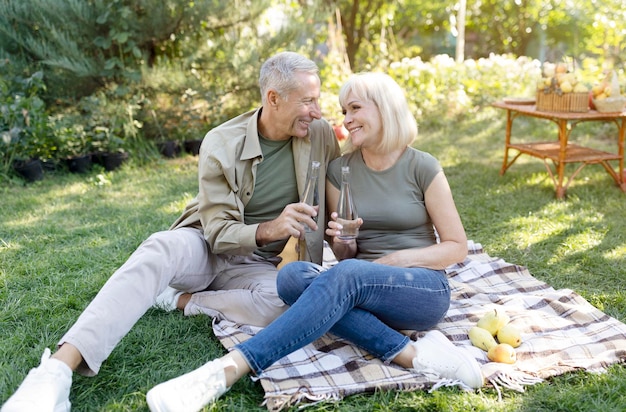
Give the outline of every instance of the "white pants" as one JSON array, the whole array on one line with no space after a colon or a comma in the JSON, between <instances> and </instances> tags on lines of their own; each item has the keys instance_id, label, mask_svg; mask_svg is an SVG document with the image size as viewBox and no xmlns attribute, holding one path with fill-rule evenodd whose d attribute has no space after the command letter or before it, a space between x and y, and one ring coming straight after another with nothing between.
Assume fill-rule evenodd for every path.
<instances>
[{"instance_id":1,"label":"white pants","mask_svg":"<svg viewBox=\"0 0 626 412\"><path fill-rule=\"evenodd\" d=\"M82 354L84 361L77 371L89 377L97 374L102 363L143 314L154 304L156 298L168 285L186 292L203 292L192 299L185 309L185 314L190 315L203 313L219 319L225 318L235 322L265 327L287 308L276 293L276 266L281 259L267 260L254 255L243 256L218 255L211 253L201 231L193 228L182 228L155 233L143 242L129 258L110 278L58 344L69 343L75 346Z\"/></svg>"}]
</instances>

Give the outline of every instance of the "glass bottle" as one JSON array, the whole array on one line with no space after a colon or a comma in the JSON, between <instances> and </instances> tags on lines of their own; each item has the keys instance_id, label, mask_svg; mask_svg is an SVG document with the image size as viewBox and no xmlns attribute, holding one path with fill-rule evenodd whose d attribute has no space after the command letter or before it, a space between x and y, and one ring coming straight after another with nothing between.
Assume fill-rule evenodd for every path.
<instances>
[{"instance_id":1,"label":"glass bottle","mask_svg":"<svg viewBox=\"0 0 626 412\"><path fill-rule=\"evenodd\" d=\"M338 237L342 240L349 240L357 238L359 227L358 229L357 220L358 217L350 187L350 170L349 166L343 166L341 169L342 175L339 200L337 208L337 212L338 216L336 220L343 228L340 235Z\"/></svg>"},{"instance_id":2,"label":"glass bottle","mask_svg":"<svg viewBox=\"0 0 626 412\"><path fill-rule=\"evenodd\" d=\"M311 164L307 181L306 185L301 198L302 202L315 207L319 206L319 198L318 185L319 175L320 161L312 161ZM311 228L307 225L303 223L304 228L306 232L312 232ZM317 216L312 219L317 223Z\"/></svg>"}]
</instances>

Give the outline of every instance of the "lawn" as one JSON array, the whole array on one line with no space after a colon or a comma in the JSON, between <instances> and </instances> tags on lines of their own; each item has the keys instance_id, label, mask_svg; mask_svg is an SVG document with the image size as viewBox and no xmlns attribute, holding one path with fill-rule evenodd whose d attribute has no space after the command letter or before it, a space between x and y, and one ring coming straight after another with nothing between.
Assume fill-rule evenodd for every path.
<instances>
[{"instance_id":1,"label":"lawn","mask_svg":"<svg viewBox=\"0 0 626 412\"><path fill-rule=\"evenodd\" d=\"M112 173L96 169L87 175L59 173L47 175L43 181L25 185L11 184L0 188L0 402L8 398L31 367L36 366L45 347L52 348L116 268L123 263L144 238L155 231L167 229L196 191L196 157L187 156L138 166L131 163ZM469 238L482 244L489 255L527 266L533 275L556 288L571 288L604 312L624 322L626 318L626 198L600 165L586 167L570 187L566 200L555 200L554 188L540 160L522 157L503 177L499 175L503 153L504 115L492 109L485 109L467 119L442 126L423 124L416 147L438 156L444 166ZM211 331L209 319L151 309L122 341L94 379L75 375L71 398L74 411L125 411L146 410L145 393L155 384L188 371L225 352ZM385 392L352 396L339 403L323 403L307 409L313 411L622 411L626 402L626 367L616 364L606 374L568 373L527 389L526 393L504 392L502 402L494 389L484 388L476 393L465 393L453 388L433 392ZM209 410L237 411L264 410L261 385L244 378ZM614 148L615 143L605 125L580 126L576 138L592 146ZM520 119L518 132L534 140L556 133L547 123Z\"/></svg>"}]
</instances>

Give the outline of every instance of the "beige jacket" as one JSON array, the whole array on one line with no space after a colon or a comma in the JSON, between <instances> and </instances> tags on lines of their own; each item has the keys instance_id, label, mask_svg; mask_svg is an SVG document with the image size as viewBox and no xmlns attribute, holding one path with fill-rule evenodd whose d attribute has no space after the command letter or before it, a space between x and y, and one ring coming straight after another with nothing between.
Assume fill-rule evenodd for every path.
<instances>
[{"instance_id":1,"label":"beige jacket","mask_svg":"<svg viewBox=\"0 0 626 412\"><path fill-rule=\"evenodd\" d=\"M202 143L199 156L199 193L186 207L183 213L173 224L170 229L185 227L194 227L202 229L211 251L218 254L248 255L258 248L255 237L258 224L250 225L244 224L244 208L251 198L255 187L256 167L263 159L258 137L257 120L261 109L256 109L230 120L207 133ZM306 240L310 254L307 259L320 264L322 259L324 232L326 226L321 217L326 217L325 198L325 184L326 168L331 161L340 155L340 149L332 127L324 120L316 120L311 123L308 137L292 139L297 185L300 194L305 186L309 166L312 160L319 160L321 164L319 186L320 202L320 223L316 232L306 234Z\"/></svg>"}]
</instances>

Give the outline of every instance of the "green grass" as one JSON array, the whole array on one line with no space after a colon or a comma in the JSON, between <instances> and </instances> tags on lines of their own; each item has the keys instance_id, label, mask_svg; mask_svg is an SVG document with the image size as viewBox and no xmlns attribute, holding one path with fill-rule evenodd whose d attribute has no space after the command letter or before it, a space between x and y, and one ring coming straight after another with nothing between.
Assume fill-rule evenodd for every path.
<instances>
[{"instance_id":1,"label":"green grass","mask_svg":"<svg viewBox=\"0 0 626 412\"><path fill-rule=\"evenodd\" d=\"M54 174L35 184L22 185L11 183L0 189L0 402L6 400L38 360L45 347L52 348L108 278L151 232L167 229L196 191L196 158L188 156L172 160L163 160L139 167L129 164L110 174L98 169L87 175ZM487 253L528 267L533 275L557 288L572 288L604 312L622 321L626 321L626 197L599 165L586 167L570 187L566 200L556 201L553 186L541 161L522 156L504 176L500 176L504 135L504 114L489 108L466 120L443 127L423 125L416 146L435 154L443 163L469 238L484 245ZM145 394L153 385L188 371L223 353L206 317L185 318L181 314L150 310L122 341L94 379L75 375L71 398L75 411L146 411ZM626 403L626 367L616 364L606 374L568 373L527 389L525 393L504 392L502 402L494 390L486 387L477 393L464 393L455 389L443 389L431 394L424 392L401 393L393 391L352 396L337 404L323 403L307 409L313 411L621 411ZM261 385L244 378L208 410L239 411L264 410ZM605 125L581 126L577 138L589 145L612 148L616 145ZM555 128L545 122L520 121L517 133L536 139L554 138Z\"/></svg>"}]
</instances>

